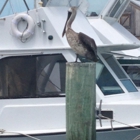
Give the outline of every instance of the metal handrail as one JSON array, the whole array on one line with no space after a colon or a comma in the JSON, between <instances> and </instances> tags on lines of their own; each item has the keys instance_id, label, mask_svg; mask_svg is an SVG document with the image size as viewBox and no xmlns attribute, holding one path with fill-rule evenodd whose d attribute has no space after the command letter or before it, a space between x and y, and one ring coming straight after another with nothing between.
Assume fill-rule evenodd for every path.
<instances>
[{"instance_id":1,"label":"metal handrail","mask_svg":"<svg viewBox=\"0 0 140 140\"><path fill-rule=\"evenodd\" d=\"M30 10L26 1L27 0L23 0L25 5L28 11L29 10Z\"/></svg>"}]
</instances>

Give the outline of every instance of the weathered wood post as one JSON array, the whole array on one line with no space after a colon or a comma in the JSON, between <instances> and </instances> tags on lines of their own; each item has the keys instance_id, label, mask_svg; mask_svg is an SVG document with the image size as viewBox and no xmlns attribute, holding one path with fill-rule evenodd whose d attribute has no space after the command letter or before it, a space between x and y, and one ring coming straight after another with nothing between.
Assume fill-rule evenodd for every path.
<instances>
[{"instance_id":1,"label":"weathered wood post","mask_svg":"<svg viewBox=\"0 0 140 140\"><path fill-rule=\"evenodd\" d=\"M95 107L96 103L95 84L96 83L95 76L96 64L94 63L67 63L66 74L66 136L67 140L96 140L96 130Z\"/></svg>"}]
</instances>

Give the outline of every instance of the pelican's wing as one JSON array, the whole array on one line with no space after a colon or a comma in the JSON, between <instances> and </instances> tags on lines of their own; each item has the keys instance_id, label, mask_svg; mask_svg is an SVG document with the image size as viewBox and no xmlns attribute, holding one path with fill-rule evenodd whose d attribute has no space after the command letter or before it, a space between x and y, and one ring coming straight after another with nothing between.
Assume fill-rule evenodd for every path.
<instances>
[{"instance_id":1,"label":"pelican's wing","mask_svg":"<svg viewBox=\"0 0 140 140\"><path fill-rule=\"evenodd\" d=\"M80 40L87 49L89 51L95 52L94 53L97 57L97 48L96 44L94 40L88 36L80 32L78 35Z\"/></svg>"}]
</instances>

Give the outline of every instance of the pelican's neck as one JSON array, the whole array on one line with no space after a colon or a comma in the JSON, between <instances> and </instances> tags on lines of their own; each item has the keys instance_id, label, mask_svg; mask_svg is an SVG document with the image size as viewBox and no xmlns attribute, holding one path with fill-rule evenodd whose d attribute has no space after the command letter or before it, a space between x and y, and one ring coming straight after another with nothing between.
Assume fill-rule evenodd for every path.
<instances>
[{"instance_id":1,"label":"pelican's neck","mask_svg":"<svg viewBox=\"0 0 140 140\"><path fill-rule=\"evenodd\" d=\"M67 22L67 28L71 28L71 26L76 16L76 10L74 10L73 9L72 14L68 21Z\"/></svg>"}]
</instances>

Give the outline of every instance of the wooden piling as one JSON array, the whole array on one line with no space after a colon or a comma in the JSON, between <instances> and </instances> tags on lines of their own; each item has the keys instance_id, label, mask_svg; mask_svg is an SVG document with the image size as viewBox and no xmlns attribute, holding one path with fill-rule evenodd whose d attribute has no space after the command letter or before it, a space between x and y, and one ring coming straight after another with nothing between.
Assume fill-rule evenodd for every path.
<instances>
[{"instance_id":1,"label":"wooden piling","mask_svg":"<svg viewBox=\"0 0 140 140\"><path fill-rule=\"evenodd\" d=\"M96 64L94 63L67 63L66 74L66 139L69 140L96 140L96 127L95 110L96 100L95 87L96 79L95 81L95 76Z\"/></svg>"}]
</instances>

